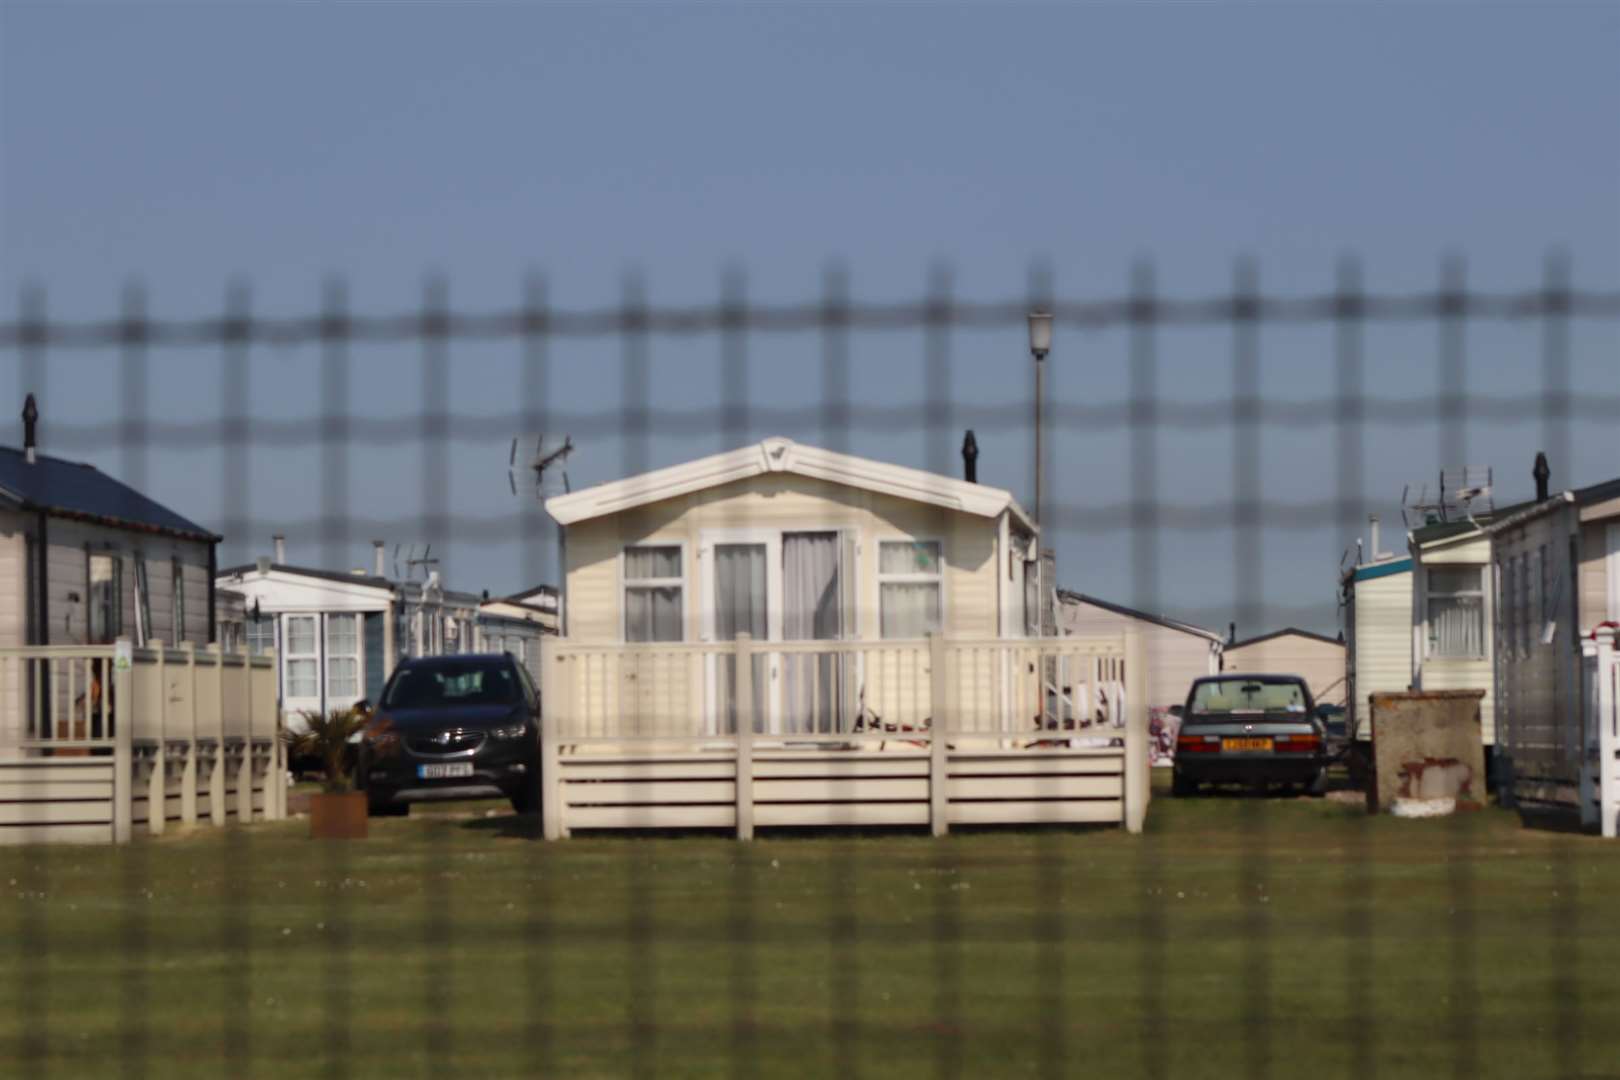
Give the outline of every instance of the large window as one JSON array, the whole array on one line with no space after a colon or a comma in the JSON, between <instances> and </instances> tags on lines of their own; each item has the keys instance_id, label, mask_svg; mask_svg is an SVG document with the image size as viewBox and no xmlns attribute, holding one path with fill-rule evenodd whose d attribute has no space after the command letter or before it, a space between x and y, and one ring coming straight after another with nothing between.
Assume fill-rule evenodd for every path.
<instances>
[{"instance_id":1,"label":"large window","mask_svg":"<svg viewBox=\"0 0 1620 1080\"><path fill-rule=\"evenodd\" d=\"M328 616L326 634L327 694L336 703L352 702L360 697L359 665L359 638L357 616L344 614Z\"/></svg>"},{"instance_id":2,"label":"large window","mask_svg":"<svg viewBox=\"0 0 1620 1080\"><path fill-rule=\"evenodd\" d=\"M626 642L680 642L684 636L684 594L680 547L676 545L627 547L624 552L624 633Z\"/></svg>"},{"instance_id":3,"label":"large window","mask_svg":"<svg viewBox=\"0 0 1620 1080\"><path fill-rule=\"evenodd\" d=\"M316 616L311 615L286 617L286 697L291 698L314 698L319 696Z\"/></svg>"},{"instance_id":4,"label":"large window","mask_svg":"<svg viewBox=\"0 0 1620 1080\"><path fill-rule=\"evenodd\" d=\"M1475 566L1433 566L1427 569L1429 654L1436 658L1475 659L1484 657L1484 599L1482 570Z\"/></svg>"},{"instance_id":5,"label":"large window","mask_svg":"<svg viewBox=\"0 0 1620 1080\"><path fill-rule=\"evenodd\" d=\"M88 619L89 643L104 644L112 642L123 632L121 562L115 554L88 554Z\"/></svg>"},{"instance_id":6,"label":"large window","mask_svg":"<svg viewBox=\"0 0 1620 1080\"><path fill-rule=\"evenodd\" d=\"M942 621L941 545L936 541L880 541L879 551L880 628L882 638L912 639L939 631Z\"/></svg>"}]
</instances>

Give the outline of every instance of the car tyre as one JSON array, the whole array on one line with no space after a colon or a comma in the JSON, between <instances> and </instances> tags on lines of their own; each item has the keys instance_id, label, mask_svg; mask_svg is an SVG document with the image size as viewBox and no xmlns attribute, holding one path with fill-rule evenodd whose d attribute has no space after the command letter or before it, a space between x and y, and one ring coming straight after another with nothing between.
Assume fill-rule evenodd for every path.
<instances>
[{"instance_id":1,"label":"car tyre","mask_svg":"<svg viewBox=\"0 0 1620 1080\"><path fill-rule=\"evenodd\" d=\"M510 801L515 813L519 815L530 815L538 813L541 807L541 794L537 776L532 774L510 795Z\"/></svg>"},{"instance_id":2,"label":"car tyre","mask_svg":"<svg viewBox=\"0 0 1620 1080\"><path fill-rule=\"evenodd\" d=\"M1318 770L1312 780L1304 786L1304 794L1317 799L1326 795L1328 780L1327 770L1325 767Z\"/></svg>"},{"instance_id":3,"label":"car tyre","mask_svg":"<svg viewBox=\"0 0 1620 1080\"><path fill-rule=\"evenodd\" d=\"M1198 784L1178 770L1173 770L1171 792L1173 797L1183 798L1196 796L1198 792Z\"/></svg>"},{"instance_id":4,"label":"car tyre","mask_svg":"<svg viewBox=\"0 0 1620 1080\"><path fill-rule=\"evenodd\" d=\"M373 817L404 817L409 815L409 804L390 800L380 800L373 798L368 798L368 816Z\"/></svg>"}]
</instances>

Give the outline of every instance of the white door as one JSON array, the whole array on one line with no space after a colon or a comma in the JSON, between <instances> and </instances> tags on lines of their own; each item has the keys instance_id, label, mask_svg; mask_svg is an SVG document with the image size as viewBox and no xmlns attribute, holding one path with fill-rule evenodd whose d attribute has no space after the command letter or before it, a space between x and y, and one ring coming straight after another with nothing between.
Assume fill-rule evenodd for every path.
<instances>
[{"instance_id":1,"label":"white door","mask_svg":"<svg viewBox=\"0 0 1620 1080\"><path fill-rule=\"evenodd\" d=\"M720 644L734 641L739 633L749 633L756 642L781 641L782 533L772 530L740 529L707 531L702 535L700 552L703 640ZM733 693L737 675L734 657L711 656L706 666L707 700L713 704L706 721L712 734L730 734L736 731L736 704ZM753 712L755 733L778 732L778 696L779 656L771 653L758 653L753 662Z\"/></svg>"}]
</instances>

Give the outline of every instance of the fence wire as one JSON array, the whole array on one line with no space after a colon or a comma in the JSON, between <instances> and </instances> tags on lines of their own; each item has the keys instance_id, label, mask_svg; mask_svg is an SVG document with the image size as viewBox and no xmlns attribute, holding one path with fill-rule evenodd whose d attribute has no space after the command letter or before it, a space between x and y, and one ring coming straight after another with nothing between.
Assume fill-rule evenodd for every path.
<instances>
[{"instance_id":1,"label":"fence wire","mask_svg":"<svg viewBox=\"0 0 1620 1080\"><path fill-rule=\"evenodd\" d=\"M782 306L752 301L740 270L725 274L718 304L655 307L639 277L627 278L619 305L580 312L553 309L543 277L526 279L516 309L458 310L445 280L429 281L417 310L382 316L352 312L343 282L329 282L314 315L257 315L249 288L232 283L218 317L155 318L139 285L127 289L116 317L79 322L53 319L43 288L24 289L15 319L0 323L0 353L14 369L18 396L51 387L54 363L68 353L108 354L118 361L116 421L45 420L52 451L116 455L118 478L144 489L154 451L217 456L222 465L216 526L231 542L278 533L319 545L322 566L338 570L356 539L407 532L439 548L518 543L526 581L547 573L544 514L534 499L486 516L453 510L452 446L502 446L513 432L567 432L617 446L617 476L655 466L654 439L720 436L735 447L768 430L849 452L869 433L925 435L927 469L951 475L962 415L982 434L1028 435L1034 402L964 400L958 334L991 330L1019 342L1028 310L1051 310L1058 330L1124 334L1124 407L1068 390L1041 404L1049 427L1112 436L1130 496L1100 503L1060 478L1042 516L1049 534L1126 534L1131 605L1149 611L1172 610L1158 537L1223 529L1234 537L1229 575L1234 621L1253 629L1278 608L1267 595L1266 559L1298 532L1331 523L1346 542L1385 492L1367 491L1369 443L1386 431L1432 424L1437 464L1462 464L1473 426L1534 424L1553 462L1572 461L1572 426L1620 419L1620 365L1605 388L1575 387L1569 334L1572 322L1620 323L1620 293L1575 289L1566 260L1550 257L1538 284L1513 293L1471 290L1461 261L1446 261L1435 290L1393 295L1366 292L1358 264L1346 259L1329 294L1290 298L1266 295L1257 264L1239 263L1228 295L1186 300L1160 296L1152 266L1137 266L1123 298L1064 300L1038 266L1017 301L980 302L957 297L949 271L935 270L918 302L860 303L844 270L828 270L817 301ZM413 932L433 946L401 1038L421 1050L411 1059L436 1076L458 1071L455 993L469 978L460 950L480 940L481 889L443 831L431 834ZM610 849L628 901L624 924L591 944L625 960L624 1022L591 1018L627 1046L624 1068L637 1076L664 1072L661 1046L693 1036L660 1013L658 986L672 940L701 934L663 925L653 902L659 860L683 855ZM782 941L761 935L759 862L740 854L715 875L723 893L706 900L726 918L708 944L726 953L727 987L694 1037L723 1044L733 1075L756 1075L771 1032L758 1015ZM225 1074L275 1073L263 1056L273 1012L252 989L277 957L259 938L253 829L233 829L219 850L222 881L214 948L229 972L218 1014ZM872 1058L870 950L886 929L857 919L865 852L852 840L827 865L819 933L827 948L826 1037L837 1073L884 1073L893 1063ZM543 872L529 886L520 939L526 982L512 1022L535 1074L593 1071L557 1055L570 995L551 958L572 933L557 912L559 878ZM979 949L964 921L963 891L942 890L925 918L932 989L921 1072L961 1076ZM320 1036L326 1076L365 1072L374 1065L354 1036L366 1004L352 994L369 909L350 889L324 890ZM36 904L17 908L15 1076L71 1073L54 1056L63 996L52 957L72 952ZM125 902L120 912L120 1073L164 1076L177 1050L146 1013L166 957L151 940L156 910ZM1035 887L1044 898L1029 977L1056 1012L1075 979L1066 942L1089 931L1065 917L1089 836L1040 831ZM1478 1072L1479 985L1469 831L1455 831L1449 874L1448 1040L1459 1077ZM1565 846L1548 851L1555 899L1543 914L1560 975L1544 990L1555 1027L1553 1073L1574 1076L1585 1062L1574 972L1581 927L1579 874ZM1272 995L1279 960L1268 945L1275 913L1252 904L1232 931L1242 951L1239 1040L1247 1075L1293 1075L1300 1066L1271 1059L1271 1030L1291 1022ZM1150 832L1135 863L1133 987L1143 1017L1167 1016L1171 868ZM1372 1076L1384 1059L1373 991L1377 928L1369 904L1349 902L1336 931L1366 947L1346 951L1350 1076ZM1230 487L1189 502L1161 491L1165 433L1231 431ZM1322 332L1332 394L1291 400L1266 391L1260 358L1266 333L1290 327ZM1315 499L1267 496L1261 438L1265 431L1321 431L1336 471ZM870 333L921 338L924 379L905 402L863 401L856 391L855 340ZM1368 386L1364 338L1369 327L1432 327L1434 392ZM249 383L252 368L287 349L319 352L319 393L303 416L258 416ZM710 336L718 342L718 380L708 404L662 404L651 392L661 343ZM1511 390L1474 390L1469 331L1507 322L1541 327L1540 356L1524 359ZM1230 347L1198 356L1200 368L1230 370L1229 394L1193 398L1165 384L1161 336L1182 329L1229 331ZM151 398L154 371L187 353L217 354L222 374L216 415L176 415ZM353 497L368 484L351 459L357 449L394 449L419 475L414 507L392 517L359 514ZM449 409L453 382L480 372L457 348L496 345L513 349L519 373L506 409L471 413ZM389 345L401 380L418 379L417 409L375 416L353 389L353 348ZM319 467L302 506L266 506L254 499L254 463L313 446ZM787 403L762 400L774 379L770 345L785 336L819 344L819 397ZM583 341L617 346L621 401L607 408L577 405L568 350ZM1088 1050L1066 1024L1032 1016L1027 1028L1038 1075L1083 1073ZM1252 800L1238 812L1240 877L1258 883L1284 872L1269 847L1269 806ZM1177 1043L1175 1019L1111 1036L1137 1040L1141 1075L1170 1076ZM124 899L147 893L168 850L138 841L120 855ZM1345 890L1365 896L1374 887L1370 836L1358 825L1343 852ZM48 851L28 860L18 895L49 895L63 856ZM352 852L329 845L311 863L329 886L350 881ZM926 857L930 873L954 881L964 868L958 845L943 840ZM538 865L557 858L536 843Z\"/></svg>"}]
</instances>

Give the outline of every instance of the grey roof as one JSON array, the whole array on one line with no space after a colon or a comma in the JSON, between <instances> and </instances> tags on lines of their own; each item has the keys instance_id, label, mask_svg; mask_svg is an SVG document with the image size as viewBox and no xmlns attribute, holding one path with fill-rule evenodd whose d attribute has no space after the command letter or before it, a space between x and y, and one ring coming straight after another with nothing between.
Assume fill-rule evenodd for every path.
<instances>
[{"instance_id":1,"label":"grey roof","mask_svg":"<svg viewBox=\"0 0 1620 1080\"><path fill-rule=\"evenodd\" d=\"M395 589L395 583L387 579L371 575L273 563L269 565L270 570L301 576L391 590ZM254 563L220 569L217 573L220 578L257 573L258 565Z\"/></svg>"},{"instance_id":2,"label":"grey roof","mask_svg":"<svg viewBox=\"0 0 1620 1080\"><path fill-rule=\"evenodd\" d=\"M1140 611L1090 595L1063 589L1057 589L1060 600L1088 604L1126 617L1143 621L1188 634L1205 638L1219 644L1225 644L1224 636L1202 627L1166 616Z\"/></svg>"},{"instance_id":3,"label":"grey roof","mask_svg":"<svg viewBox=\"0 0 1620 1080\"><path fill-rule=\"evenodd\" d=\"M1290 635L1300 637L1335 646L1344 647L1345 641L1295 627L1285 627L1285 628L1239 641L1228 643L1227 649L1234 649L1263 642Z\"/></svg>"},{"instance_id":4,"label":"grey roof","mask_svg":"<svg viewBox=\"0 0 1620 1080\"><path fill-rule=\"evenodd\" d=\"M41 454L29 465L22 450L0 446L0 497L16 503L24 510L44 511L57 516L75 518L127 529L166 534L210 542L220 541L220 537L91 466Z\"/></svg>"}]
</instances>

